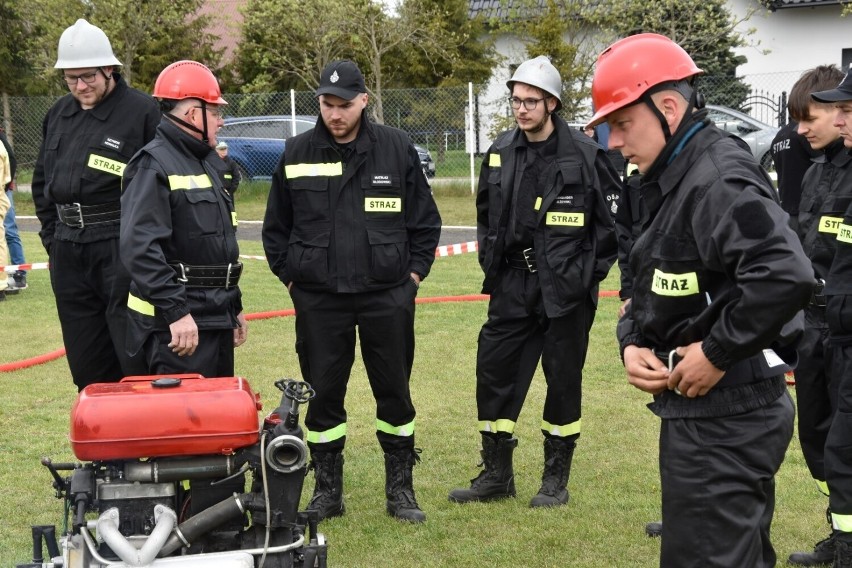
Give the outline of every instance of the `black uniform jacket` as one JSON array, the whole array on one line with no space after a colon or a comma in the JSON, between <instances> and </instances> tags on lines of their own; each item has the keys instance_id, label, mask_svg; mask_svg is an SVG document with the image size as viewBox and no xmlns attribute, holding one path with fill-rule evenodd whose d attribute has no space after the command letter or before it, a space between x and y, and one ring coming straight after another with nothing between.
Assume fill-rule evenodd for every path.
<instances>
[{"instance_id":1,"label":"black uniform jacket","mask_svg":"<svg viewBox=\"0 0 852 568\"><path fill-rule=\"evenodd\" d=\"M589 137L571 128L558 115L552 115L557 133L557 158L542 175L547 176L543 194L536 210L537 227L534 233L534 250L544 306L548 317L553 318L563 316L591 294L593 302L597 303L597 285L607 274L618 254L613 217L610 208L621 192L619 177L602 148ZM513 192L517 192L522 179L528 147L522 131L516 128L499 136L485 156L481 168L476 202L479 261L484 273L483 293L490 293L496 286L501 270L505 270L504 246Z\"/></svg>"},{"instance_id":2,"label":"black uniform jacket","mask_svg":"<svg viewBox=\"0 0 852 568\"><path fill-rule=\"evenodd\" d=\"M798 233L803 245L804 251L811 260L816 278L827 279L837 246L837 238L839 227L847 210L852 204L852 156L845 150L842 138L830 145L805 174L802 183L802 192L800 204Z\"/></svg>"},{"instance_id":3,"label":"black uniform jacket","mask_svg":"<svg viewBox=\"0 0 852 568\"><path fill-rule=\"evenodd\" d=\"M120 245L122 260L132 279L128 308L134 329L129 340L137 350L151 330L167 330L169 324L190 313L200 329L231 329L237 327L236 315L243 311L239 287L201 288L184 286L169 263L206 266L223 266L238 262L239 252L236 237L236 216L231 198L222 185L221 176L223 164L218 155L206 143L194 138L164 118L157 130L156 137L130 161L124 175L125 190L121 200L122 209Z\"/></svg>"},{"instance_id":4,"label":"black uniform jacket","mask_svg":"<svg viewBox=\"0 0 852 568\"><path fill-rule=\"evenodd\" d=\"M352 293L386 289L404 283L413 271L425 279L431 269L440 235L441 220L415 149L404 132L390 127L370 123L364 110L354 148L348 158L341 155L322 120L312 130L287 140L286 149L274 173L263 229L263 244L270 268L285 285L293 282L306 289L328 292Z\"/></svg>"},{"instance_id":5,"label":"black uniform jacket","mask_svg":"<svg viewBox=\"0 0 852 568\"><path fill-rule=\"evenodd\" d=\"M700 340L707 359L720 370L729 370L733 365L774 346L783 328L809 300L814 282L812 269L799 241L789 226L767 175L748 152L713 125L695 123L683 147L659 175L643 183L642 190L649 217L629 256L634 277L633 302L617 328L621 347L633 344L665 352ZM796 336L800 329L790 329L790 336ZM725 386L727 374L718 385Z\"/></svg>"},{"instance_id":6,"label":"black uniform jacket","mask_svg":"<svg viewBox=\"0 0 852 568\"><path fill-rule=\"evenodd\" d=\"M42 226L39 234L47 251L54 238L81 243L91 242L118 237L119 222L80 228L73 228L59 222L56 206L78 203L83 205L118 204L121 196L121 179L124 170L131 157L153 138L161 116L158 105L152 97L129 87L119 74L113 73L115 88L93 109L84 110L70 93L61 98L48 112L42 123L43 138L33 175L32 192L37 214Z\"/></svg>"}]
</instances>

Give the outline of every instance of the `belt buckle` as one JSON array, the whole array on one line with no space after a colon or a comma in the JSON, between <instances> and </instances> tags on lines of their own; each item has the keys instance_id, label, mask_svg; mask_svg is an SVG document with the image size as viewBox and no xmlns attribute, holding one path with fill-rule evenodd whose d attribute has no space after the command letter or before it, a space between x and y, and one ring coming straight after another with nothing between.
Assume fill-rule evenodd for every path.
<instances>
[{"instance_id":1,"label":"belt buckle","mask_svg":"<svg viewBox=\"0 0 852 568\"><path fill-rule=\"evenodd\" d=\"M527 269L532 273L538 272L536 266L530 262L531 258L530 253L534 254L534 248L527 248L522 251L523 257L527 265ZM535 260L533 255L532 260L534 264Z\"/></svg>"},{"instance_id":2,"label":"belt buckle","mask_svg":"<svg viewBox=\"0 0 852 568\"><path fill-rule=\"evenodd\" d=\"M82 212L82 205L78 201L71 204L62 206L62 216L64 217L63 221L65 224L79 228L84 228L85 224ZM74 226L67 222L73 220L68 217L69 213L72 214L76 213L77 217Z\"/></svg>"},{"instance_id":3,"label":"belt buckle","mask_svg":"<svg viewBox=\"0 0 852 568\"><path fill-rule=\"evenodd\" d=\"M187 285L188 282L188 278L186 274L186 269L184 263L180 262L176 264L179 268L180 272L177 277L177 281Z\"/></svg>"},{"instance_id":4,"label":"belt buckle","mask_svg":"<svg viewBox=\"0 0 852 568\"><path fill-rule=\"evenodd\" d=\"M231 270L233 264L229 263L227 267L226 273L225 284L224 288L227 290L230 288Z\"/></svg>"},{"instance_id":5,"label":"belt buckle","mask_svg":"<svg viewBox=\"0 0 852 568\"><path fill-rule=\"evenodd\" d=\"M825 280L821 278L818 278L813 290L812 295L812 302L814 306L819 307L826 307L826 299L824 293L825 284Z\"/></svg>"}]
</instances>

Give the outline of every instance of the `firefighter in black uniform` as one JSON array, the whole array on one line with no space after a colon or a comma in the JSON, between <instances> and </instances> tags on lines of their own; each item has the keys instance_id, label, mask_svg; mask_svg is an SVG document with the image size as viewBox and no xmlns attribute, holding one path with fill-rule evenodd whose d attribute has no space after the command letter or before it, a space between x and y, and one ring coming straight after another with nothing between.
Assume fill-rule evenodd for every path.
<instances>
[{"instance_id":1,"label":"firefighter in black uniform","mask_svg":"<svg viewBox=\"0 0 852 568\"><path fill-rule=\"evenodd\" d=\"M802 190L801 184L805 173L812 164L812 159L819 156L820 152L813 150L805 137L797 132L798 126L795 119L779 129L771 144L770 149L777 177L777 187L782 208L790 217L790 224L793 229L797 231L799 208ZM790 102L787 108L791 110Z\"/></svg>"},{"instance_id":2,"label":"firefighter in black uniform","mask_svg":"<svg viewBox=\"0 0 852 568\"><path fill-rule=\"evenodd\" d=\"M825 472L829 493L829 504L834 532L835 555L833 567L838 568L852 568L852 451L852 348L852 250L852 203L847 199L847 207L837 230L835 254L825 282L826 318L829 329L830 361L829 365L830 375L838 384L831 387L836 397L836 408L826 440L825 451ZM834 104L836 108L833 124L838 127L845 147L845 152L852 150L852 72L848 72L837 88L813 93L812 97L818 102Z\"/></svg>"},{"instance_id":3,"label":"firefighter in black uniform","mask_svg":"<svg viewBox=\"0 0 852 568\"><path fill-rule=\"evenodd\" d=\"M296 347L303 376L317 392L306 413L307 439L317 483L309 506L323 518L344 514L342 471L347 422L344 399L354 357L356 326L366 371L377 403L376 434L385 455L387 513L397 518L418 523L426 520L415 499L411 474L417 455L414 448L415 411L408 386L414 357L414 302L418 287L430 271L440 234L441 220L414 147L402 131L369 122L366 111L367 97L363 76L353 61L333 61L322 71L318 95L322 117L313 130L287 140L286 150L274 173L263 230L263 241L270 268L288 288L296 311Z\"/></svg>"},{"instance_id":4,"label":"firefighter in black uniform","mask_svg":"<svg viewBox=\"0 0 852 568\"><path fill-rule=\"evenodd\" d=\"M219 141L216 146L216 152L225 164L225 170L223 176L223 183L225 188L231 196L233 198L241 181L240 168L236 161L228 155L228 144L224 141Z\"/></svg>"},{"instance_id":5,"label":"firefighter in black uniform","mask_svg":"<svg viewBox=\"0 0 852 568\"><path fill-rule=\"evenodd\" d=\"M122 173L130 158L153 137L159 118L159 109L151 97L129 87L115 69L122 64L115 58L108 39L102 30L81 19L64 31L59 41L56 68L61 69L70 93L54 104L43 121L43 139L33 174L32 193L41 227L40 236L49 255L52 285L71 374L78 390L92 383L117 381L126 376L144 372L144 363L125 354L126 306L129 277L119 261L118 240Z\"/></svg>"},{"instance_id":6,"label":"firefighter in black uniform","mask_svg":"<svg viewBox=\"0 0 852 568\"><path fill-rule=\"evenodd\" d=\"M569 127L556 113L561 106L562 81L557 70L546 57L540 56L522 63L507 83L517 128L500 135L486 155L481 168L476 204L480 264L484 273L483 293L491 293L487 318L478 338L476 396L484 468L468 487L455 489L449 493L450 501L461 503L492 500L515 496L513 452L519 441L512 434L540 359L548 387L542 418L544 461L541 487L529 504L533 507L563 506L569 499L567 484L575 446L581 430L581 386L589 332L596 310L599 283L616 260L617 246L611 204L617 203L621 183L604 150L590 138Z\"/></svg>"},{"instance_id":7,"label":"firefighter in black uniform","mask_svg":"<svg viewBox=\"0 0 852 568\"><path fill-rule=\"evenodd\" d=\"M804 333L797 349L799 358L795 373L795 386L797 398L799 440L808 468L820 491L828 497L828 488L825 480L824 449L836 402L834 392L838 384L830 371L831 345L828 341L828 328L825 317L825 297L822 290L835 253L837 230L846 208L852 200L852 159L844 149L838 128L833 125L835 112L832 104L815 101L810 93L834 88L842 79L843 73L833 65L815 67L804 73L791 89L789 103L790 116L797 122L798 134L803 137L810 148L819 155L804 175L801 183L797 231L805 252L811 261L818 284L813 297L806 308ZM832 562L834 554L834 539L830 536L817 544L812 552L794 552L788 559L789 565L814 566Z\"/></svg>"},{"instance_id":8,"label":"firefighter in black uniform","mask_svg":"<svg viewBox=\"0 0 852 568\"><path fill-rule=\"evenodd\" d=\"M659 444L663 521L660 567L774 567L776 556L768 537L774 509L774 479L792 436L794 408L783 378L802 327L801 309L810 299L814 284L812 269L778 202L769 177L751 155L706 118L702 97L694 90L693 79L701 71L679 45L658 34L639 34L617 41L598 57L591 93L597 112L590 123L609 122L611 147L619 150L642 172L641 189L646 213L641 232L629 255L634 276L632 301L618 325L618 336L629 383L655 397L649 408L662 418Z\"/></svg>"},{"instance_id":9,"label":"firefighter in black uniform","mask_svg":"<svg viewBox=\"0 0 852 568\"><path fill-rule=\"evenodd\" d=\"M242 269L235 232L237 223L232 198L222 185L223 163L215 152L216 132L222 125L222 106L227 104L221 96L217 80L206 66L193 61L179 61L164 68L156 82L153 95L160 101L163 116L154 139L135 156L125 171L121 221L121 258L133 278L127 304L129 312L128 351L132 354L143 352L150 374L179 373L199 373L207 377L234 376L234 348L245 342L247 331L238 284Z\"/></svg>"}]
</instances>

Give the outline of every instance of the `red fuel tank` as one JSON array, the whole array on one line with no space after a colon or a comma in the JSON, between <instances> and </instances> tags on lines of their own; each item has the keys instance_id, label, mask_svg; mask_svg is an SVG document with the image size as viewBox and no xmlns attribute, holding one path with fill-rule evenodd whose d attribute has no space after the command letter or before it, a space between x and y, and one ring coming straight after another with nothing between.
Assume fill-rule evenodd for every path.
<instances>
[{"instance_id":1,"label":"red fuel tank","mask_svg":"<svg viewBox=\"0 0 852 568\"><path fill-rule=\"evenodd\" d=\"M258 411L262 408L259 394L254 392L246 380L240 377L205 378L197 375L165 375L128 377L117 383L90 384L79 393L71 412L70 442L75 455L79 460L92 461L171 456L233 453L236 449L256 443L259 437Z\"/></svg>"}]
</instances>

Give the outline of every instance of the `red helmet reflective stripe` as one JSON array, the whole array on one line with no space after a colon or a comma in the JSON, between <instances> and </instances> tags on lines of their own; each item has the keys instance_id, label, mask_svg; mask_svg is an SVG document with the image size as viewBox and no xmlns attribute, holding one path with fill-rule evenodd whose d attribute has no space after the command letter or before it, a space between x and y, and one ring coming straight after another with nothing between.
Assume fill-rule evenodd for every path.
<instances>
[{"instance_id":1,"label":"red helmet reflective stripe","mask_svg":"<svg viewBox=\"0 0 852 568\"><path fill-rule=\"evenodd\" d=\"M606 116L639 100L643 94L653 87L667 81L675 81L685 79L703 73L684 49L666 36L650 33L642 33L619 40L602 52L597 61L592 84L592 101L596 112L588 124L596 125L604 121Z\"/></svg>"},{"instance_id":2,"label":"red helmet reflective stripe","mask_svg":"<svg viewBox=\"0 0 852 568\"><path fill-rule=\"evenodd\" d=\"M183 60L171 64L164 69L158 77L154 87L153 96L160 99L180 100L190 98L199 99L211 104L224 105L228 103L221 97L221 91L217 80L210 70L204 65L195 61Z\"/></svg>"}]
</instances>

